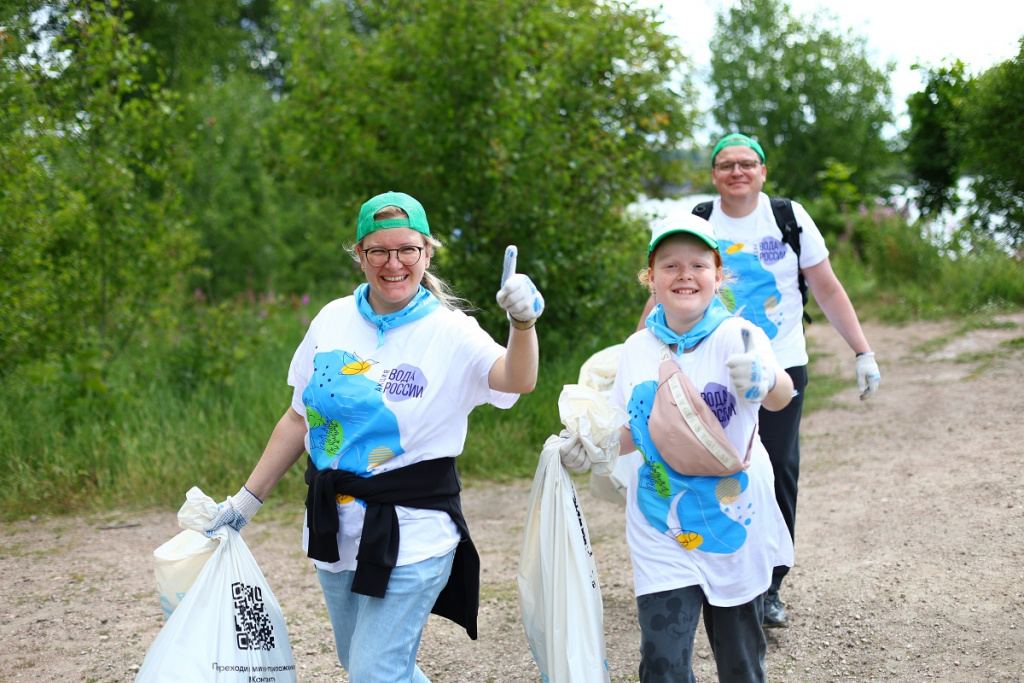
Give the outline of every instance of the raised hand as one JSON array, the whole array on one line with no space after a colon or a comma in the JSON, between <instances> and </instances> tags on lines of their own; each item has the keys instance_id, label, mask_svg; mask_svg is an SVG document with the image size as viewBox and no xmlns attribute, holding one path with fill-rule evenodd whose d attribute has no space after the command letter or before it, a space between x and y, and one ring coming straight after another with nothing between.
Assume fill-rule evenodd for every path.
<instances>
[{"instance_id":1,"label":"raised hand","mask_svg":"<svg viewBox=\"0 0 1024 683\"><path fill-rule=\"evenodd\" d=\"M517 249L516 245L510 245L505 249L501 286L497 294L497 302L507 313L514 327L521 329L531 327L544 311L544 298L528 276L516 273Z\"/></svg>"},{"instance_id":2,"label":"raised hand","mask_svg":"<svg viewBox=\"0 0 1024 683\"><path fill-rule=\"evenodd\" d=\"M751 349L751 339L749 329L741 329L744 350L743 354L734 354L725 361L730 370L730 376L738 394L748 401L754 403L761 403L775 386L776 378L774 370L766 365L758 354Z\"/></svg>"}]
</instances>

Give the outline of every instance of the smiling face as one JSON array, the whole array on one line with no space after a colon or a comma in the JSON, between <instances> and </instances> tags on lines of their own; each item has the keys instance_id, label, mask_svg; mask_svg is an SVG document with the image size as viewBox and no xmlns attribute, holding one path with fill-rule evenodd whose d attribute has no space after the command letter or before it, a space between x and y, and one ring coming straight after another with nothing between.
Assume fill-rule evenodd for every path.
<instances>
[{"instance_id":1,"label":"smiling face","mask_svg":"<svg viewBox=\"0 0 1024 683\"><path fill-rule=\"evenodd\" d=\"M750 202L756 199L766 180L767 168L761 161L760 157L754 149L743 145L731 145L722 148L715 157L711 180L722 198L723 203L742 204ZM745 171L739 164L732 162L745 162L758 162L754 168ZM733 163L728 171L718 171L718 166L724 163Z\"/></svg>"},{"instance_id":2,"label":"smiling face","mask_svg":"<svg viewBox=\"0 0 1024 683\"><path fill-rule=\"evenodd\" d=\"M430 263L431 247L422 233L410 228L392 228L378 230L366 236L356 247L362 269L370 288L368 300L375 313L385 315L399 311L407 305L417 293L425 272ZM400 262L397 251L403 247L419 247L423 248L419 261L412 265L406 265ZM394 250L389 252L387 262L381 266L373 266L367 260L365 251L375 248Z\"/></svg>"},{"instance_id":3,"label":"smiling face","mask_svg":"<svg viewBox=\"0 0 1024 683\"><path fill-rule=\"evenodd\" d=\"M655 249L648 273L648 278L657 302L663 306L668 326L679 335L691 330L704 315L722 281L723 275L720 261L715 251L697 237L685 234L676 234L664 238Z\"/></svg>"}]
</instances>

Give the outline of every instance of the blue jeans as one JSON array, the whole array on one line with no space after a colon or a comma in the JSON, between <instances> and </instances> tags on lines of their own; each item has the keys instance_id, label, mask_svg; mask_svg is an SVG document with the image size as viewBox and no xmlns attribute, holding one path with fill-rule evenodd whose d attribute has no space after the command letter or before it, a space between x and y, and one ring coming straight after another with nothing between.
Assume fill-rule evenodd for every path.
<instances>
[{"instance_id":1,"label":"blue jeans","mask_svg":"<svg viewBox=\"0 0 1024 683\"><path fill-rule=\"evenodd\" d=\"M350 590L354 575L354 571L332 572L317 569L334 635L339 661L348 673L350 683L430 683L416 664L416 657L423 629L437 597L446 584L450 574L455 550L445 555L393 569L384 599L354 593Z\"/></svg>"}]
</instances>

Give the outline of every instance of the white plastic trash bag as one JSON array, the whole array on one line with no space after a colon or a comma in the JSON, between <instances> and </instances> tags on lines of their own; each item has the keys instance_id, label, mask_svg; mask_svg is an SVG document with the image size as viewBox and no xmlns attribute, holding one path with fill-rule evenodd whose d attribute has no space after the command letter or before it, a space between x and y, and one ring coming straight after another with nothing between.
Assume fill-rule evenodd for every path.
<instances>
[{"instance_id":1,"label":"white plastic trash bag","mask_svg":"<svg viewBox=\"0 0 1024 683\"><path fill-rule=\"evenodd\" d=\"M219 540L190 529L185 529L154 551L154 570L159 598L165 619L169 617L191 587L209 558L219 545Z\"/></svg>"},{"instance_id":2,"label":"white plastic trash bag","mask_svg":"<svg viewBox=\"0 0 1024 683\"><path fill-rule=\"evenodd\" d=\"M559 437L551 436L544 444L532 488L525 526L518 571L518 582L522 620L530 648L545 683L607 683L610 679L603 628L603 606L598 575L591 548L588 528L569 473L561 464L558 453Z\"/></svg>"},{"instance_id":3,"label":"white plastic trash bag","mask_svg":"<svg viewBox=\"0 0 1024 683\"><path fill-rule=\"evenodd\" d=\"M613 470L607 475L602 475L595 472L591 473L589 484L590 491L596 497L609 502L618 504L624 507L627 500L627 491L630 474L629 468L630 460L626 458L617 458Z\"/></svg>"},{"instance_id":4,"label":"white plastic trash bag","mask_svg":"<svg viewBox=\"0 0 1024 683\"><path fill-rule=\"evenodd\" d=\"M607 404L617 372L623 344L618 344L606 348L592 355L580 368L578 384L598 392ZM609 466L593 467L590 478L590 490L598 498L625 506L626 501L626 491L629 480L628 458L617 458ZM619 426L626 423L624 415ZM615 437L619 438L617 429Z\"/></svg>"},{"instance_id":5,"label":"white plastic trash bag","mask_svg":"<svg viewBox=\"0 0 1024 683\"><path fill-rule=\"evenodd\" d=\"M219 544L210 554L204 566L149 648L143 663L135 679L135 683L249 683L254 680L281 683L296 683L295 664L281 608L251 553L236 530L226 526L214 532ZM194 487L186 507L195 503L202 507L214 502ZM202 524L201 513L191 520L179 513L179 524Z\"/></svg>"},{"instance_id":6,"label":"white plastic trash bag","mask_svg":"<svg viewBox=\"0 0 1024 683\"><path fill-rule=\"evenodd\" d=\"M611 392L617 372L623 343L606 348L592 355L581 367L578 383L607 395Z\"/></svg>"},{"instance_id":7,"label":"white plastic trash bag","mask_svg":"<svg viewBox=\"0 0 1024 683\"><path fill-rule=\"evenodd\" d=\"M219 539L207 537L203 529L204 524L217 513L217 503L196 486L186 493L186 501L177 514L178 523L183 531L154 550L154 570L159 598L165 619L169 617L196 579L212 553L219 546Z\"/></svg>"},{"instance_id":8,"label":"white plastic trash bag","mask_svg":"<svg viewBox=\"0 0 1024 683\"><path fill-rule=\"evenodd\" d=\"M612 407L606 396L595 390L578 384L569 384L564 386L558 400L560 420L569 432L580 436L592 464L592 472L607 476L612 472L618 455L620 434L619 429L626 421L626 416L622 411Z\"/></svg>"}]
</instances>

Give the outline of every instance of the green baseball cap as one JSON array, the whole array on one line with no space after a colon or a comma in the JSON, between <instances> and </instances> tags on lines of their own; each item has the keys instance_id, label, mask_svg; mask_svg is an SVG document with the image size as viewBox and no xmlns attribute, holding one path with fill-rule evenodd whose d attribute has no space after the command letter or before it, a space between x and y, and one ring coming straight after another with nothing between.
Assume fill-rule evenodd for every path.
<instances>
[{"instance_id":1,"label":"green baseball cap","mask_svg":"<svg viewBox=\"0 0 1024 683\"><path fill-rule=\"evenodd\" d=\"M671 234L683 233L696 236L712 249L718 250L718 242L711 224L706 220L691 213L685 213L671 218L655 221L652 226L652 236L649 244L648 255L652 253L663 239Z\"/></svg>"},{"instance_id":2,"label":"green baseball cap","mask_svg":"<svg viewBox=\"0 0 1024 683\"><path fill-rule=\"evenodd\" d=\"M411 228L427 236L431 234L424 208L415 198L403 193L390 191L374 197L363 204L359 213L357 233L357 241L361 240L367 235L378 230L403 227ZM386 206L395 206L406 212L408 218L394 218L382 220L374 220L374 215Z\"/></svg>"},{"instance_id":3,"label":"green baseball cap","mask_svg":"<svg viewBox=\"0 0 1024 683\"><path fill-rule=\"evenodd\" d=\"M749 147L758 153L762 163L765 163L765 155L762 148L758 142L747 136L739 133L733 133L722 138L716 145L713 150L712 157L712 165L717 155L724 147L738 145Z\"/></svg>"}]
</instances>

